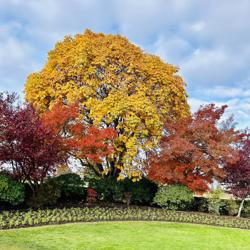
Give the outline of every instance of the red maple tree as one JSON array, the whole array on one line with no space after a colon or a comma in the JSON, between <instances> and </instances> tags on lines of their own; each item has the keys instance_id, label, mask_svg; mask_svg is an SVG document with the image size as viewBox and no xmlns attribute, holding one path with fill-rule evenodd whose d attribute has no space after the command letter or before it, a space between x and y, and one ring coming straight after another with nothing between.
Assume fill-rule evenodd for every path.
<instances>
[{"instance_id":1,"label":"red maple tree","mask_svg":"<svg viewBox=\"0 0 250 250\"><path fill-rule=\"evenodd\" d=\"M79 116L79 112L80 112L78 104L66 105L59 102L54 105L50 111L46 112L43 116L43 120L49 127L53 127L55 132L61 136L67 149L68 154L79 160L82 166L86 166L92 169L95 173L97 175L101 176L103 172L104 168L103 163L106 157L108 157L114 152L113 141L117 135L116 131L112 128L100 129L92 125L90 126L85 123Z\"/></svg>"},{"instance_id":2,"label":"red maple tree","mask_svg":"<svg viewBox=\"0 0 250 250\"><path fill-rule=\"evenodd\" d=\"M212 104L201 107L196 113L191 116L181 120L175 121L167 121L165 124L165 131L157 149L150 157L148 167L148 175L151 180L164 184L165 183L169 184L178 183L184 184L196 193L203 193L209 189L209 185L215 179L221 179L224 175L224 166L229 163L233 164L237 160L238 152L233 146L239 139L239 133L229 126L219 128L218 124L227 106L219 108Z\"/></svg>"},{"instance_id":3,"label":"red maple tree","mask_svg":"<svg viewBox=\"0 0 250 250\"><path fill-rule=\"evenodd\" d=\"M241 200L241 202L237 216L240 216L245 201L250 195L250 132L243 134L243 140L242 147L240 150L240 155L239 159L236 163L232 164L228 164L225 169L226 171L226 176L224 182L229 192L233 194L237 199Z\"/></svg>"},{"instance_id":4,"label":"red maple tree","mask_svg":"<svg viewBox=\"0 0 250 250\"><path fill-rule=\"evenodd\" d=\"M14 178L20 181L29 183L32 190L34 191L38 185L42 183L45 177L46 177L54 172L59 164L63 164L67 161L67 157L64 146L60 137L54 133L53 129L45 125L42 120L31 105L26 104L22 106L16 105L17 99L16 94L0 94L0 168L1 168L10 172Z\"/></svg>"}]
</instances>

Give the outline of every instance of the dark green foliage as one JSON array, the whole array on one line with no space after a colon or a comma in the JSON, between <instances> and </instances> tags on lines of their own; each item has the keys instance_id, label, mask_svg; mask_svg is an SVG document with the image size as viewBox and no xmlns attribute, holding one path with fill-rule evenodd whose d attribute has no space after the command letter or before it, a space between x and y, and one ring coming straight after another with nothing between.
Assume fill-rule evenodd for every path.
<instances>
[{"instance_id":1,"label":"dark green foliage","mask_svg":"<svg viewBox=\"0 0 250 250\"><path fill-rule=\"evenodd\" d=\"M192 204L192 209L190 210L194 211L203 212L208 212L208 199L204 197L194 197L194 200Z\"/></svg>"},{"instance_id":2,"label":"dark green foliage","mask_svg":"<svg viewBox=\"0 0 250 250\"><path fill-rule=\"evenodd\" d=\"M97 191L99 195L99 199L104 201L111 202L126 202L126 194L131 193L131 198L130 202L133 204L150 204L152 201L158 187L153 183L145 178L137 182L133 182L128 179L121 181L117 181L115 177L108 177L90 181L90 186Z\"/></svg>"},{"instance_id":3,"label":"dark green foliage","mask_svg":"<svg viewBox=\"0 0 250 250\"><path fill-rule=\"evenodd\" d=\"M116 178L112 177L106 177L108 178L103 178L92 180L90 182L90 187L96 190L98 194L100 200L106 201L109 202L122 202L123 196L123 195L125 191L124 183L121 181L117 181Z\"/></svg>"},{"instance_id":4,"label":"dark green foliage","mask_svg":"<svg viewBox=\"0 0 250 250\"><path fill-rule=\"evenodd\" d=\"M80 176L74 173L70 173L68 174L64 174L57 177L49 178L40 186L36 190L34 194L28 199L28 205L35 208L47 206L51 206L55 205L59 203L65 203L78 202L85 199L86 195L86 189L84 186L84 181L80 177Z\"/></svg>"},{"instance_id":5,"label":"dark green foliage","mask_svg":"<svg viewBox=\"0 0 250 250\"><path fill-rule=\"evenodd\" d=\"M29 199L28 198L27 204L31 207L37 208L47 206L51 206L56 204L58 200L61 196L61 187L60 183L55 180L55 178L49 178L43 184L39 186Z\"/></svg>"},{"instance_id":6,"label":"dark green foliage","mask_svg":"<svg viewBox=\"0 0 250 250\"><path fill-rule=\"evenodd\" d=\"M131 180L127 179L124 181L126 192L131 192L132 194L131 201L133 204L140 205L147 205L151 203L152 203L154 197L157 191L157 185L154 183L145 178L142 178L140 181L136 182L132 182Z\"/></svg>"},{"instance_id":7,"label":"dark green foliage","mask_svg":"<svg viewBox=\"0 0 250 250\"><path fill-rule=\"evenodd\" d=\"M21 204L24 200L25 196L24 187L24 185L11 179L10 177L4 175L0 175L0 202L4 202L11 205L17 205Z\"/></svg>"},{"instance_id":8,"label":"dark green foliage","mask_svg":"<svg viewBox=\"0 0 250 250\"><path fill-rule=\"evenodd\" d=\"M86 187L84 187L84 182L79 175L78 175L74 173L67 173L69 174L64 174L54 178L57 183L58 181L58 185L60 185L61 189L61 196L60 200L64 201L62 202L69 201L73 201L71 202L77 201L84 200L86 196Z\"/></svg>"},{"instance_id":9,"label":"dark green foliage","mask_svg":"<svg viewBox=\"0 0 250 250\"><path fill-rule=\"evenodd\" d=\"M190 207L194 199L192 191L190 189L183 185L176 184L174 185L160 186L154 198L154 203L162 207L166 207L167 209L174 210L184 210Z\"/></svg>"},{"instance_id":10,"label":"dark green foliage","mask_svg":"<svg viewBox=\"0 0 250 250\"><path fill-rule=\"evenodd\" d=\"M245 201L245 204L242 212L244 216L249 217L250 217L250 200L246 200L248 201Z\"/></svg>"},{"instance_id":11,"label":"dark green foliage","mask_svg":"<svg viewBox=\"0 0 250 250\"><path fill-rule=\"evenodd\" d=\"M228 215L233 216L237 215L239 207L239 205L236 200L230 199L229 200L225 200L224 202L225 204L225 208L227 211Z\"/></svg>"},{"instance_id":12,"label":"dark green foliage","mask_svg":"<svg viewBox=\"0 0 250 250\"><path fill-rule=\"evenodd\" d=\"M239 228L250 229L250 219L232 217L220 216L209 214L195 213L175 211L172 211L164 209L150 208L146 209L138 208L105 208L95 207L93 208L81 208L57 209L35 210L37 211L30 210L26 212L16 211L18 212L0 212L0 229L4 229L51 224L56 224L74 222L103 221L132 221L130 220L139 221L166 221L173 222L192 223L231 227L235 227Z\"/></svg>"}]
</instances>

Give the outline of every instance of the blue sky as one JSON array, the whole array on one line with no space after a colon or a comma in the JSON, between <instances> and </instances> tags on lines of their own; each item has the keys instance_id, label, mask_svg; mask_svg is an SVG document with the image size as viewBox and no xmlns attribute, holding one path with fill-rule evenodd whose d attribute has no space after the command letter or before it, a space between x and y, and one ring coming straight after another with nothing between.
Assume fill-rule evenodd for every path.
<instances>
[{"instance_id":1,"label":"blue sky","mask_svg":"<svg viewBox=\"0 0 250 250\"><path fill-rule=\"evenodd\" d=\"M180 72L187 84L190 105L194 111L202 104L212 102L230 105L226 115L234 114L240 127L250 126L250 0L211 0L207 1L193 0L69 0L0 0L0 91L15 91L22 94L25 79L29 73L41 69L46 60L47 52L52 49L56 41L61 40L66 35L72 35L76 33L82 33L87 27L96 32L113 33L118 33L128 37L130 41L142 47L145 51L158 55L164 60L180 67Z\"/></svg>"}]
</instances>

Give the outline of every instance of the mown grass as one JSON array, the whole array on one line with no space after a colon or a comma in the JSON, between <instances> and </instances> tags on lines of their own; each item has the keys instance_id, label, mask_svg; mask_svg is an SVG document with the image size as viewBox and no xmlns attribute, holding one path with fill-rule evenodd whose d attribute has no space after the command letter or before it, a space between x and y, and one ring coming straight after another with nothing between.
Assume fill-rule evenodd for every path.
<instances>
[{"instance_id":1,"label":"mown grass","mask_svg":"<svg viewBox=\"0 0 250 250\"><path fill-rule=\"evenodd\" d=\"M97 223L81 223L52 226L7 230L0 230L0 250L65 250L80 250L84 249L93 250L97 249L108 250L142 250L153 249L161 250L165 249L174 250L218 250L250 250L250 231L246 230L199 225L158 222L99 222Z\"/></svg>"}]
</instances>

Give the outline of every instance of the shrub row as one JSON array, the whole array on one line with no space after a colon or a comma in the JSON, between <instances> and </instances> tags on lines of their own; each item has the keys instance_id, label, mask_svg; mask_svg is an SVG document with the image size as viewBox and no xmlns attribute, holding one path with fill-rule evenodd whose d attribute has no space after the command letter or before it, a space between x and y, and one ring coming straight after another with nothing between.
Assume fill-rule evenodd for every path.
<instances>
[{"instance_id":1,"label":"shrub row","mask_svg":"<svg viewBox=\"0 0 250 250\"><path fill-rule=\"evenodd\" d=\"M71 208L57 209L35 210L10 212L6 211L0 213L0 229L6 229L35 226L53 224L57 224L77 222L109 221L166 221L170 222L193 223L228 227L232 227L246 229L250 229L250 219L219 216L209 214L171 211L165 209L151 208L141 208L137 207L131 208L108 208L94 207L92 208L86 207L84 208Z\"/></svg>"}]
</instances>

